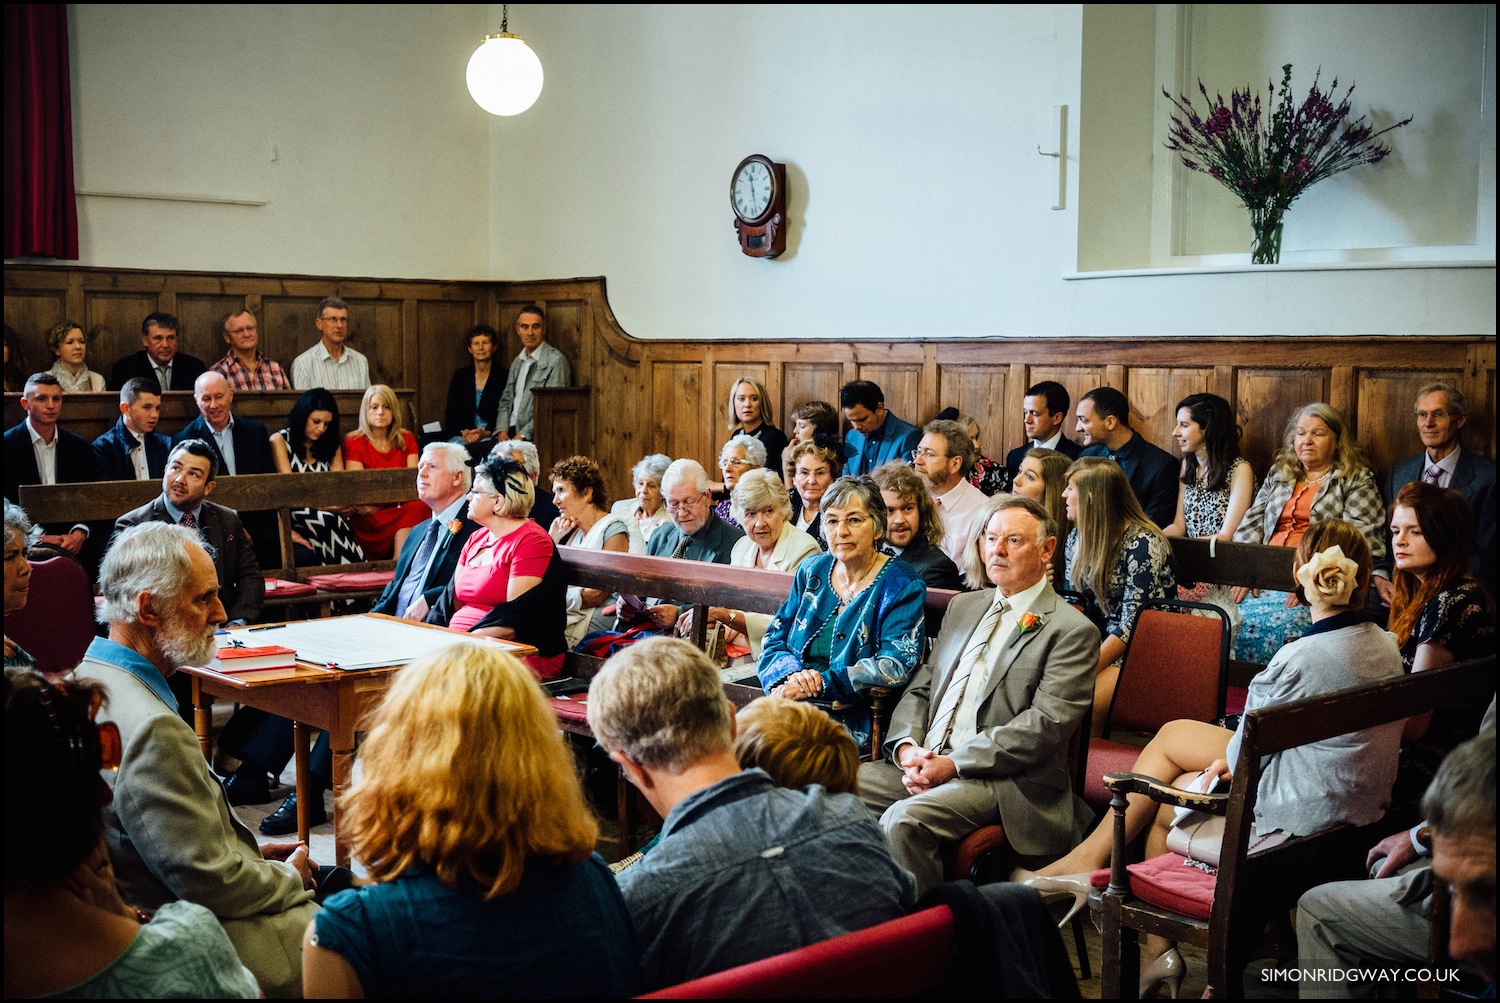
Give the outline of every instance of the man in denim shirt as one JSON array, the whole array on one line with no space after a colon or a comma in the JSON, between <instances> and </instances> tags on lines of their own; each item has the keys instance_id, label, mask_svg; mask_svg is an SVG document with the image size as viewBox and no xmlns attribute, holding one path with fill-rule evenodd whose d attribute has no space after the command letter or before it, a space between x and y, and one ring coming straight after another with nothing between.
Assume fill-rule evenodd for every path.
<instances>
[{"instance_id":1,"label":"man in denim shirt","mask_svg":"<svg viewBox=\"0 0 1500 1003\"><path fill-rule=\"evenodd\" d=\"M641 948L640 984L643 991L676 984L900 917L915 901L915 879L894 862L881 831L856 797L812 786L800 791L781 789L760 769L741 771L734 754L735 716L712 663L689 642L654 637L613 656L593 682L588 697L588 722L598 741L664 819L659 842L640 863L620 873L619 883L635 924Z\"/></svg>"}]
</instances>

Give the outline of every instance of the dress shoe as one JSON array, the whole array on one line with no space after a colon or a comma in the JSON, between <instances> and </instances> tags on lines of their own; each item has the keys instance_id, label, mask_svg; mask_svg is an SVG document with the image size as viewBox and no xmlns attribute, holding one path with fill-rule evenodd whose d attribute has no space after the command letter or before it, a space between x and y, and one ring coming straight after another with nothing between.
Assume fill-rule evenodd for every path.
<instances>
[{"instance_id":1,"label":"dress shoe","mask_svg":"<svg viewBox=\"0 0 1500 1003\"><path fill-rule=\"evenodd\" d=\"M295 792L288 796L277 810L262 820L259 827L262 834L277 836L296 833L298 829L298 803L297 796ZM322 789L317 789L315 799L309 806L309 826L316 826L327 821Z\"/></svg>"},{"instance_id":2,"label":"dress shoe","mask_svg":"<svg viewBox=\"0 0 1500 1003\"><path fill-rule=\"evenodd\" d=\"M1091 873L1056 876L1040 876L1031 871L1018 868L1010 876L1011 881L1037 890L1047 904L1072 897L1072 904L1058 924L1059 929L1064 927L1087 902L1091 887Z\"/></svg>"},{"instance_id":3,"label":"dress shoe","mask_svg":"<svg viewBox=\"0 0 1500 1003\"><path fill-rule=\"evenodd\" d=\"M260 770L248 770L242 767L225 779L224 786L228 800L231 805L238 806L268 803L272 799L267 774Z\"/></svg>"},{"instance_id":4,"label":"dress shoe","mask_svg":"<svg viewBox=\"0 0 1500 1003\"><path fill-rule=\"evenodd\" d=\"M1140 977L1139 996L1144 999L1157 985L1164 984L1173 1000L1177 1000L1186 972L1185 963L1179 951L1174 946L1156 958Z\"/></svg>"}]
</instances>

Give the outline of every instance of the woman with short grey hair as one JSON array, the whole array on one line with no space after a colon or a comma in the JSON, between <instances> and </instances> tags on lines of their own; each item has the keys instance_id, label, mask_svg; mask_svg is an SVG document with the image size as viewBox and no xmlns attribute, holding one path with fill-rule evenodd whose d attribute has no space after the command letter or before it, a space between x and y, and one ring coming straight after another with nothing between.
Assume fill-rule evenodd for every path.
<instances>
[{"instance_id":1,"label":"woman with short grey hair","mask_svg":"<svg viewBox=\"0 0 1500 1003\"><path fill-rule=\"evenodd\" d=\"M25 554L35 532L29 517L18 504L5 500L4 578L4 613L7 617L27 605L32 568ZM6 668L35 668L35 658L6 636L4 640L4 664Z\"/></svg>"},{"instance_id":2,"label":"woman with short grey hair","mask_svg":"<svg viewBox=\"0 0 1500 1003\"><path fill-rule=\"evenodd\" d=\"M764 444L752 436L742 432L730 438L721 451L719 463L725 497L715 505L715 511L718 516L733 525L740 526L733 514L731 496L740 478L749 471L765 467L767 452Z\"/></svg>"},{"instance_id":3,"label":"woman with short grey hair","mask_svg":"<svg viewBox=\"0 0 1500 1003\"><path fill-rule=\"evenodd\" d=\"M633 519L639 530L639 537L632 536L630 553L645 553L645 544L655 530L669 520L661 491L661 482L671 462L670 457L659 453L645 456L632 468L633 496L622 499L613 505L611 512L623 518Z\"/></svg>"}]
</instances>

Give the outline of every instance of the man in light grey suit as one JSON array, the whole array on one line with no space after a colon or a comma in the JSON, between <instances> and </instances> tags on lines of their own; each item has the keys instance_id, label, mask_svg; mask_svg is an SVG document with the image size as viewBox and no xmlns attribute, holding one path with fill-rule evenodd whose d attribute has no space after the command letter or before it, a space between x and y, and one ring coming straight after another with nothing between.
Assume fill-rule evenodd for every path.
<instances>
[{"instance_id":1,"label":"man in light grey suit","mask_svg":"<svg viewBox=\"0 0 1500 1003\"><path fill-rule=\"evenodd\" d=\"M1068 742L1078 727L1087 726L1099 640L1097 628L1053 591L1046 569L1057 547L1055 524L1036 502L1016 496L1000 495L990 500L978 538L965 553L969 563L999 588L957 596L950 604L929 660L920 668L893 713L881 761L863 764L858 778L861 794L889 837L897 860L916 876L920 893L942 882L941 844L956 841L983 825L1004 821L1009 841L1022 860L1050 860L1075 846L1089 817L1086 806L1072 791L1068 766Z\"/></svg>"},{"instance_id":2,"label":"man in light grey suit","mask_svg":"<svg viewBox=\"0 0 1500 1003\"><path fill-rule=\"evenodd\" d=\"M520 311L516 324L516 332L524 347L511 363L505 388L500 401L495 424L497 440L503 441L512 438L534 440L535 427L533 389L537 387L562 387L571 384L570 364L563 354L545 341L546 329L545 313L540 306L530 305Z\"/></svg>"},{"instance_id":3,"label":"man in light grey suit","mask_svg":"<svg viewBox=\"0 0 1500 1003\"><path fill-rule=\"evenodd\" d=\"M1384 486L1384 502L1390 507L1400 489L1409 483L1423 480L1461 493L1475 515L1476 533L1473 572L1494 596L1497 587L1495 491L1496 469L1494 462L1460 446L1461 432L1467 422L1469 408L1466 396L1447 383L1432 383L1421 388L1414 408L1418 433L1424 447L1423 452L1394 464ZM1383 603L1388 606L1394 593L1391 573L1392 559L1389 553L1377 563L1373 582Z\"/></svg>"},{"instance_id":4,"label":"man in light grey suit","mask_svg":"<svg viewBox=\"0 0 1500 1003\"><path fill-rule=\"evenodd\" d=\"M103 774L114 795L107 809L105 837L122 898L152 912L168 901L187 900L211 909L268 996L301 996L301 936L318 908L313 902L316 867L300 842L260 846L231 810L225 794L210 771L193 730L181 718L166 679L182 665L205 665L215 652L214 631L225 619L215 567L194 529L152 521L125 530L115 538L101 568L102 607L98 616L108 627L109 637L95 639L75 674L107 685L109 699L100 717L118 725L123 749L119 770Z\"/></svg>"}]
</instances>

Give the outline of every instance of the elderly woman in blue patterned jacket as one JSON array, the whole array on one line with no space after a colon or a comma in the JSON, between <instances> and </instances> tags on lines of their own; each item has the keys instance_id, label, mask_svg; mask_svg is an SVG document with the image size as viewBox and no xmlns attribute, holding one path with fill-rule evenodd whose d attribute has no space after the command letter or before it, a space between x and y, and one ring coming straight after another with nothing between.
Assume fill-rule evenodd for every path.
<instances>
[{"instance_id":1,"label":"elderly woman in blue patterned jacket","mask_svg":"<svg viewBox=\"0 0 1500 1003\"><path fill-rule=\"evenodd\" d=\"M790 594L766 630L758 672L766 693L822 705L849 730L864 754L870 750L871 716L867 693L872 686L903 687L924 655L926 586L911 565L879 552L885 532L885 507L877 486L869 477L843 477L829 487L822 500L822 525L829 552L804 561L797 569Z\"/></svg>"}]
</instances>

